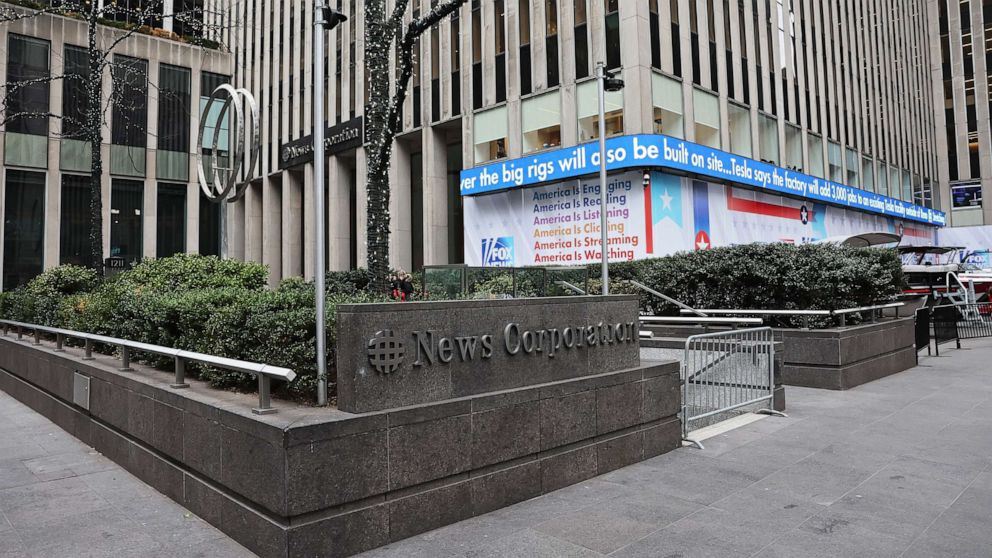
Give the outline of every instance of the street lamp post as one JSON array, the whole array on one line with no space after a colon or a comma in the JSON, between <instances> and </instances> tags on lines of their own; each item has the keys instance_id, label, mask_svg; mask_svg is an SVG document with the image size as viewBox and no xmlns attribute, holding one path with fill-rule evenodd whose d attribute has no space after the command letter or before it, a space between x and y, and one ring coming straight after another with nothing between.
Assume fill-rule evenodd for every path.
<instances>
[{"instance_id":1,"label":"street lamp post","mask_svg":"<svg viewBox=\"0 0 992 558\"><path fill-rule=\"evenodd\" d=\"M325 133L324 100L324 32L329 31L348 18L345 15L317 0L314 5L313 62L313 105L314 177L315 267L316 341L318 383L317 390L318 406L327 405L326 323L325 260L326 253L325 240L325 152L324 137Z\"/></svg>"},{"instance_id":2,"label":"street lamp post","mask_svg":"<svg viewBox=\"0 0 992 558\"><path fill-rule=\"evenodd\" d=\"M608 265L609 261L608 246L608 221L607 210L608 198L607 175L606 136L605 101L606 91L614 92L621 91L624 86L623 80L615 77L612 73L607 71L604 62L598 62L597 67L597 73L599 105L599 143L600 165L600 208L601 242L601 270L602 292L604 296L609 295L609 274Z\"/></svg>"}]
</instances>

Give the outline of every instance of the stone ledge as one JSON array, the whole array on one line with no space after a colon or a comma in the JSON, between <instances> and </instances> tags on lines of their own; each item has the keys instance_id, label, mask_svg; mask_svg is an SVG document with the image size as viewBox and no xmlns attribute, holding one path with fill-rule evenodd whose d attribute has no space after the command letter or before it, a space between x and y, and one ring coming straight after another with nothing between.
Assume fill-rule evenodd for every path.
<instances>
[{"instance_id":1,"label":"stone ledge","mask_svg":"<svg viewBox=\"0 0 992 558\"><path fill-rule=\"evenodd\" d=\"M82 362L76 350L56 354L51 348L0 338L0 387L263 557L314 556L345 556L521 501L676 448L681 441L677 414L681 403L677 363L647 363L632 369L395 410L355 416L332 409L298 408L281 401L279 414L252 416L253 396L214 391L195 382L191 390L170 390L170 374L135 365L135 372L120 372L111 357ZM91 411L71 405L71 377L75 371L91 377Z\"/></svg>"}]
</instances>

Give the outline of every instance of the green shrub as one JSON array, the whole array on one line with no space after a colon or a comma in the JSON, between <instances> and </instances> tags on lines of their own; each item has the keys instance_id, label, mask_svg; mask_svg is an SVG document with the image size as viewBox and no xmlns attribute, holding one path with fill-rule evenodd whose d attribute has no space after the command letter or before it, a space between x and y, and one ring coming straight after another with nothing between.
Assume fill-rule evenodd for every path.
<instances>
[{"instance_id":1,"label":"green shrub","mask_svg":"<svg viewBox=\"0 0 992 558\"><path fill-rule=\"evenodd\" d=\"M295 278L284 280L277 289L267 289L267 270L263 265L194 255L180 255L147 261L102 282L91 270L68 265L49 270L15 291L0 293L0 317L94 333L141 342L291 368L298 376L291 386L274 385L274 389L310 401L316 384L315 351L315 318L314 283ZM336 305L349 302L381 302L389 299L369 293L371 278L366 270L328 273L327 319L329 380L334 385ZM207 381L216 387L253 391L257 381L252 376L189 363L188 375ZM171 359L136 352L132 360L171 369ZM112 347L96 347L107 353Z\"/></svg>"},{"instance_id":2,"label":"green shrub","mask_svg":"<svg viewBox=\"0 0 992 558\"><path fill-rule=\"evenodd\" d=\"M53 327L61 325L60 314L60 306L63 298L91 291L99 284L99 278L95 272L87 268L71 265L65 265L47 270L34 278L26 284L11 292L5 293L3 303L0 307L3 316L9 319Z\"/></svg>"},{"instance_id":3,"label":"green shrub","mask_svg":"<svg viewBox=\"0 0 992 558\"><path fill-rule=\"evenodd\" d=\"M900 259L894 250L872 248L856 249L823 244L795 245L776 243L742 245L702 251L679 253L669 257L641 261L622 265L615 271L611 264L611 280L636 279L666 295L696 308L747 309L818 309L829 310L870 305L888 300L900 292L904 284ZM643 310L661 313L676 313L676 307L657 298L645 295L642 299Z\"/></svg>"},{"instance_id":4,"label":"green shrub","mask_svg":"<svg viewBox=\"0 0 992 558\"><path fill-rule=\"evenodd\" d=\"M166 258L144 260L126 272L117 276L117 280L129 284L136 290L179 290L229 288L241 288L251 290L263 289L267 285L268 271L267 267L261 264L228 259L223 260L215 256L205 256L190 254L179 254Z\"/></svg>"}]
</instances>

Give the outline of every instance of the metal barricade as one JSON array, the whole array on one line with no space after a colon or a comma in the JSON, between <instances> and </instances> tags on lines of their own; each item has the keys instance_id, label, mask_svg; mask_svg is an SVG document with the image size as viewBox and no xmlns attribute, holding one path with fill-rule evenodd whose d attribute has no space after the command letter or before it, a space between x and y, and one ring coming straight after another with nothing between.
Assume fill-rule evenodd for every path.
<instances>
[{"instance_id":1,"label":"metal barricade","mask_svg":"<svg viewBox=\"0 0 992 558\"><path fill-rule=\"evenodd\" d=\"M961 340L984 338L992 337L992 303L958 303L935 306L930 309L931 333L938 357L941 344L953 341L957 348L961 348Z\"/></svg>"},{"instance_id":2,"label":"metal barricade","mask_svg":"<svg viewBox=\"0 0 992 558\"><path fill-rule=\"evenodd\" d=\"M695 335L686 339L682 373L683 400L682 405L682 436L684 440L702 449L700 441L689 439L690 425L706 419L716 422L720 414L757 405L767 401L769 406L755 411L763 413L785 416L770 408L774 395L774 339L772 327L756 328Z\"/></svg>"}]
</instances>

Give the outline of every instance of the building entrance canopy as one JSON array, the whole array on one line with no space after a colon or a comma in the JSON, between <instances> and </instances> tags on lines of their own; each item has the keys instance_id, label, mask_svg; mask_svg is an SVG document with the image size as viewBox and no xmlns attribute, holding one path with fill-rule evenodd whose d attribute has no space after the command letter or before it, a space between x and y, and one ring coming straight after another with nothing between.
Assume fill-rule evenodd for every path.
<instances>
[{"instance_id":1,"label":"building entrance canopy","mask_svg":"<svg viewBox=\"0 0 992 558\"><path fill-rule=\"evenodd\" d=\"M647 134L615 137L608 140L606 148L607 166L610 171L656 168L671 169L754 188L760 191L791 196L886 216L939 226L946 225L946 217L943 212L837 183L831 181L668 136ZM568 148L550 151L518 159L502 161L465 170L460 174L460 191L463 196L472 196L565 180L597 172L600 163L598 145L593 142Z\"/></svg>"}]
</instances>

